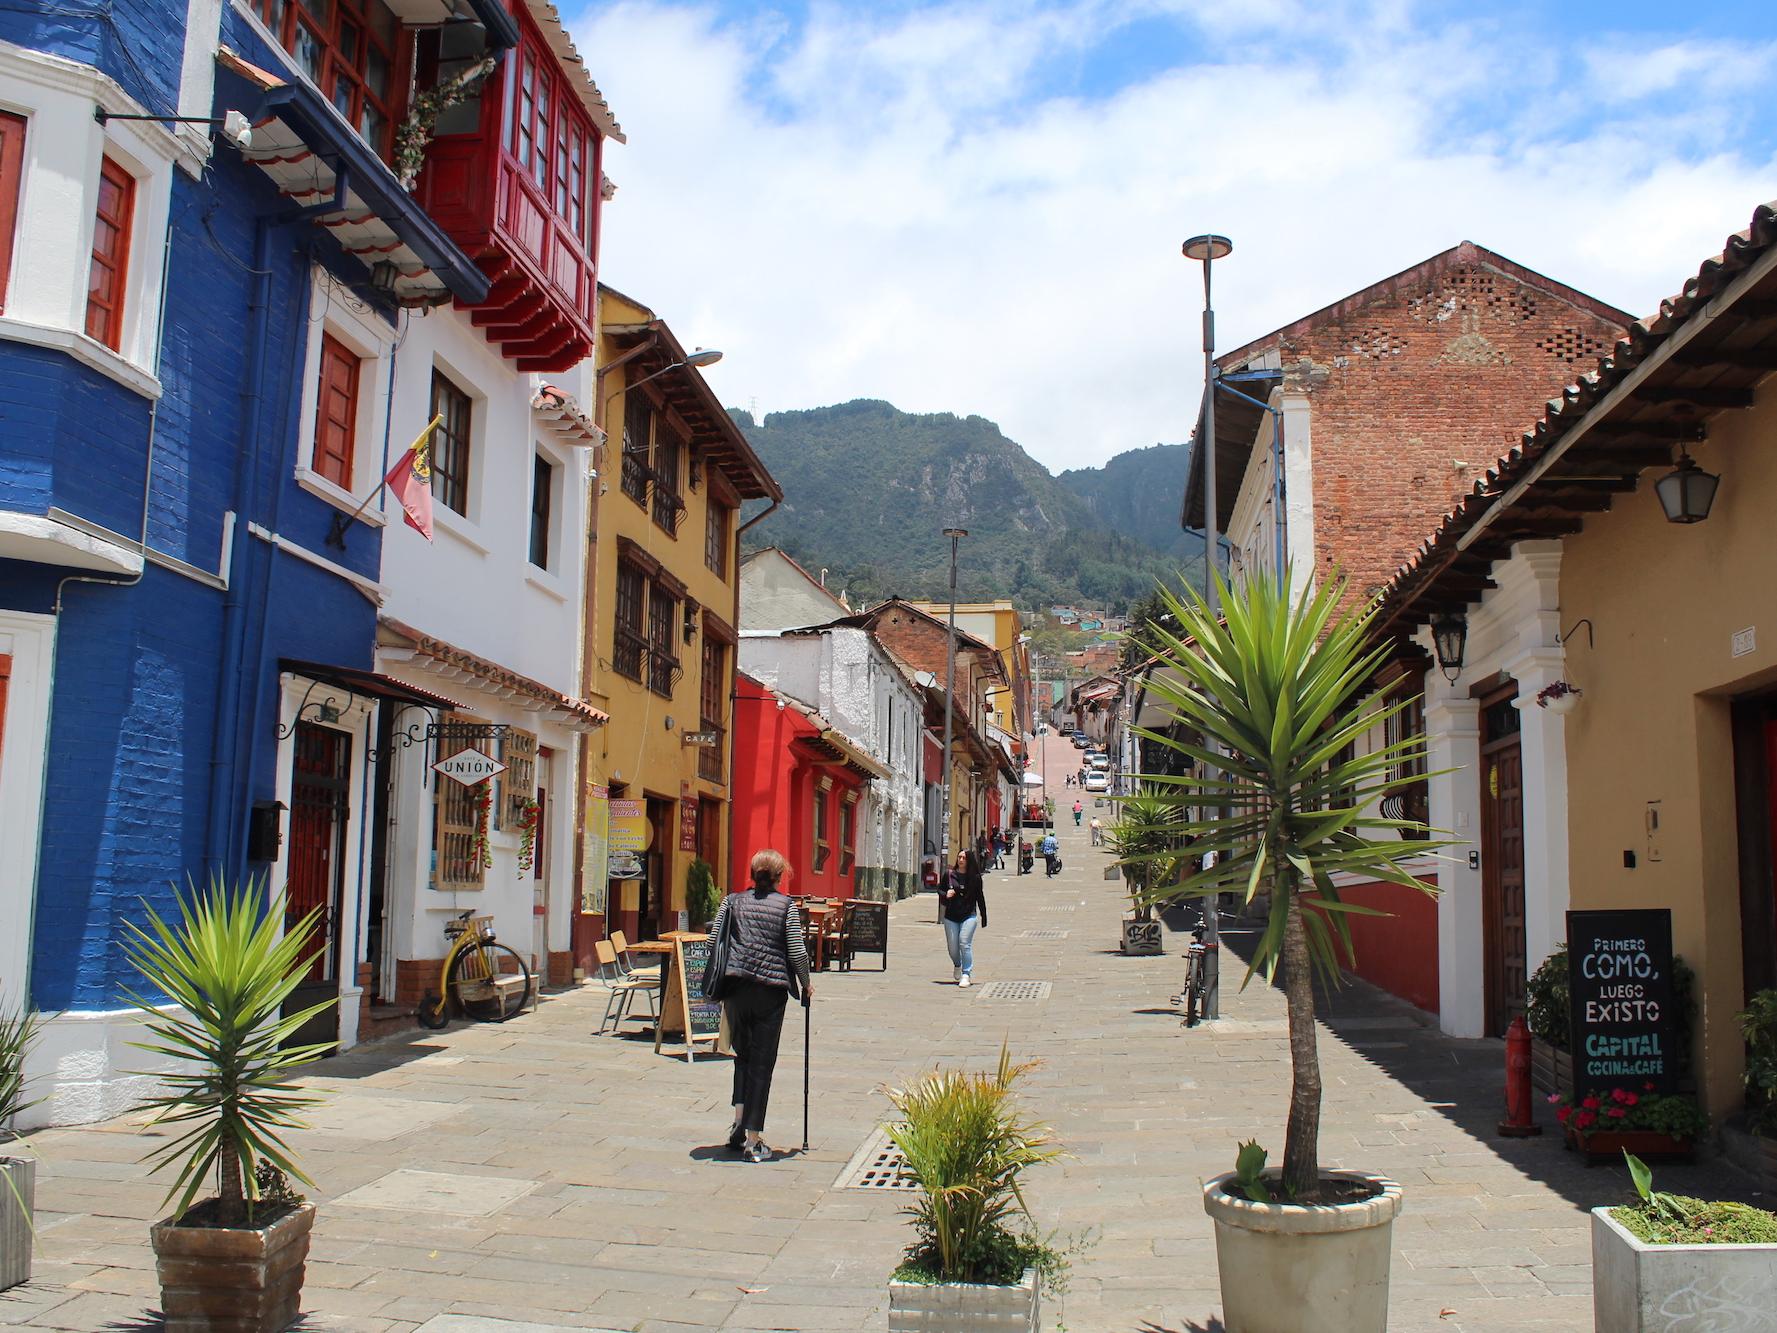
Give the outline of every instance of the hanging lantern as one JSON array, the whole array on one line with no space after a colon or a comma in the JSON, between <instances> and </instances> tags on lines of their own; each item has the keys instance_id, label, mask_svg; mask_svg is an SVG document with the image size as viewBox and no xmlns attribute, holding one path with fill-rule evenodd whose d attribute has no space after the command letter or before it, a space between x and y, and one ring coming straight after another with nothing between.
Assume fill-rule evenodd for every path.
<instances>
[{"instance_id":1,"label":"hanging lantern","mask_svg":"<svg viewBox=\"0 0 1777 1333\"><path fill-rule=\"evenodd\" d=\"M1679 524L1699 523L1708 517L1719 482L1719 476L1705 471L1698 467L1683 447L1676 468L1655 483L1655 490L1667 520Z\"/></svg>"},{"instance_id":2,"label":"hanging lantern","mask_svg":"<svg viewBox=\"0 0 1777 1333\"><path fill-rule=\"evenodd\" d=\"M1433 619L1431 626L1438 666L1448 681L1454 682L1463 667L1467 633L1466 618L1459 615L1443 614Z\"/></svg>"}]
</instances>

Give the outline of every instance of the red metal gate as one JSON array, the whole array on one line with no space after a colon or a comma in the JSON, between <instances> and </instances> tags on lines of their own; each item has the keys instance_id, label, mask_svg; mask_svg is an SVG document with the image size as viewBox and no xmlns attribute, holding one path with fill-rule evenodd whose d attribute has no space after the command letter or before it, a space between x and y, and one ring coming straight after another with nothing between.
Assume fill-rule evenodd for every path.
<instances>
[{"instance_id":1,"label":"red metal gate","mask_svg":"<svg viewBox=\"0 0 1777 1333\"><path fill-rule=\"evenodd\" d=\"M343 888L345 834L348 812L351 737L346 733L306 722L295 728L286 909L287 928L296 926L310 911L320 910L303 991L323 987L329 993L338 993L338 924ZM321 996L315 994L307 1003L316 1003Z\"/></svg>"}]
</instances>

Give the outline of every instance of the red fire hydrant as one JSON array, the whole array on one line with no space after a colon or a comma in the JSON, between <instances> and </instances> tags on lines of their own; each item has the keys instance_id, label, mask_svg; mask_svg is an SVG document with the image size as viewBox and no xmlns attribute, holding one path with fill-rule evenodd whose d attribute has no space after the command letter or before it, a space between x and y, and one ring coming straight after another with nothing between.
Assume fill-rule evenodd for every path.
<instances>
[{"instance_id":1,"label":"red fire hydrant","mask_svg":"<svg viewBox=\"0 0 1777 1333\"><path fill-rule=\"evenodd\" d=\"M1532 1120L1532 1037L1523 1016L1513 1018L1505 1037L1506 1062L1505 1077L1505 1116L1498 1126L1498 1134L1510 1137L1526 1137L1540 1135L1543 1129Z\"/></svg>"}]
</instances>

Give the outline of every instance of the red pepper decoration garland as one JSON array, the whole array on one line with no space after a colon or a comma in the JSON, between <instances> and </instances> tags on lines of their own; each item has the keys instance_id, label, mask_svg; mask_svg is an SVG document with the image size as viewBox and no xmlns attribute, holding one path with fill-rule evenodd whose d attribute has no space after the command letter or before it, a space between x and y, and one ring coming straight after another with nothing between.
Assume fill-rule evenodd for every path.
<instances>
[{"instance_id":1,"label":"red pepper decoration garland","mask_svg":"<svg viewBox=\"0 0 1777 1333\"><path fill-rule=\"evenodd\" d=\"M517 862L519 871L530 871L535 862L536 838L540 821L541 807L539 802L533 798L522 798L518 821L520 836Z\"/></svg>"},{"instance_id":2,"label":"red pepper decoration garland","mask_svg":"<svg viewBox=\"0 0 1777 1333\"><path fill-rule=\"evenodd\" d=\"M470 864L484 870L491 869L493 864L489 834L489 818L492 802L491 784L483 784L474 790L471 799L476 811L476 826L470 849Z\"/></svg>"}]
</instances>

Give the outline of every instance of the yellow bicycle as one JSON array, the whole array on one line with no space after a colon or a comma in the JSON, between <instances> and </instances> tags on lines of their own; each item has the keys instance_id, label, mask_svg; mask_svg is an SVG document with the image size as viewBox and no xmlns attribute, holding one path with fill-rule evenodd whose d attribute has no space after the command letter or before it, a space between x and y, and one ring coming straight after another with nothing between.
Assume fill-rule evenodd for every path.
<instances>
[{"instance_id":1,"label":"yellow bicycle","mask_svg":"<svg viewBox=\"0 0 1777 1333\"><path fill-rule=\"evenodd\" d=\"M492 916L475 917L467 911L445 924L445 936L452 944L441 966L438 991L428 991L420 1002L416 1016L422 1028L439 1029L446 1027L453 1009L480 1021L503 1022L521 1012L531 992L531 975L527 963L513 948L496 942Z\"/></svg>"}]
</instances>

